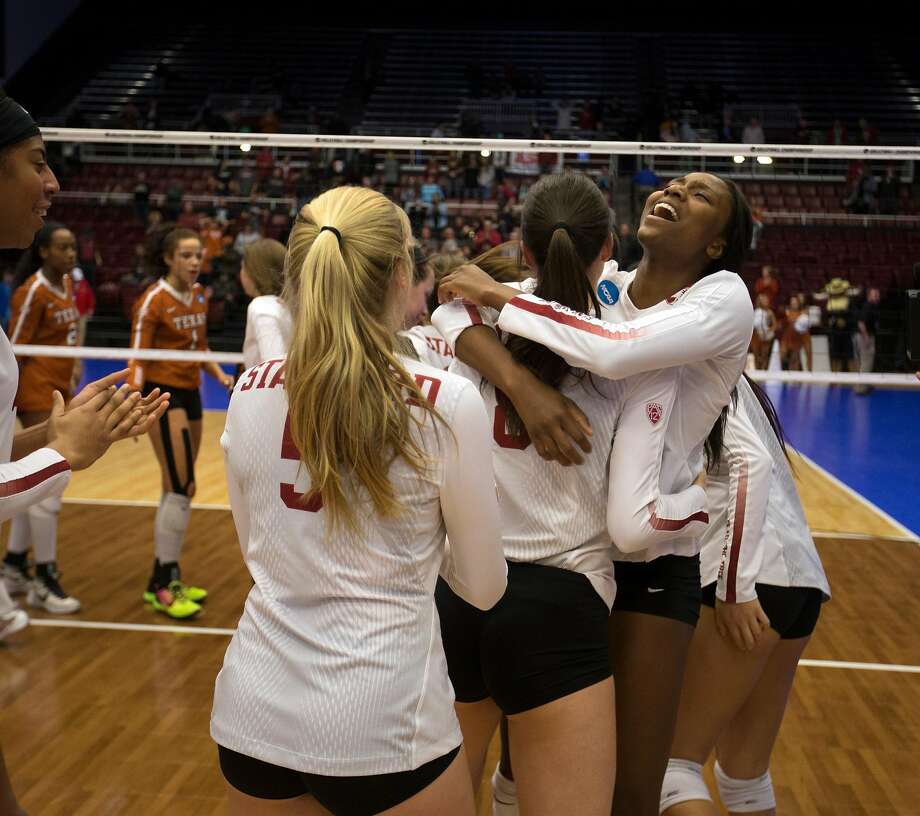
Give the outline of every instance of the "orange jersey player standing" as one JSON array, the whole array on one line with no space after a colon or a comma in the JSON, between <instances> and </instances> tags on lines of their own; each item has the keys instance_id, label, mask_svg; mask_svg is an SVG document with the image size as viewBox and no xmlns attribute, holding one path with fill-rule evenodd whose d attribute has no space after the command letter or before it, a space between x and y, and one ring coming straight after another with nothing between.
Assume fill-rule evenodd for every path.
<instances>
[{"instance_id":1,"label":"orange jersey player standing","mask_svg":"<svg viewBox=\"0 0 920 816\"><path fill-rule=\"evenodd\" d=\"M171 393L169 410L160 418L159 425L150 431L150 437L161 471L162 494L154 525L155 559L151 577L142 598L155 609L177 619L189 618L199 612L207 593L203 588L184 584L180 576L179 561L190 516L190 502L195 493L194 466L201 443L203 412L199 387L202 368L229 389L234 379L212 363L167 360L132 360L129 383L146 395L157 388ZM201 267L203 252L199 234L190 230L164 228L150 240L148 263L159 271L162 277L142 294L135 305L131 348L179 351L207 351L207 295L197 280Z\"/></svg>"}]
</instances>

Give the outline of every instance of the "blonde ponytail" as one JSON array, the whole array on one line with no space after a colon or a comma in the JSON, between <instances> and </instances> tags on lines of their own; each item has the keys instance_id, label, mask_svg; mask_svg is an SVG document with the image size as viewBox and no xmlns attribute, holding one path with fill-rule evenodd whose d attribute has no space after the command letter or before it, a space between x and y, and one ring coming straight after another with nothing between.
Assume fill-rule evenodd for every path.
<instances>
[{"instance_id":1,"label":"blonde ponytail","mask_svg":"<svg viewBox=\"0 0 920 816\"><path fill-rule=\"evenodd\" d=\"M294 318L294 331L285 371L291 433L315 493L320 493L331 531L341 524L350 529L356 528L355 488L364 487L378 516L393 517L402 510L389 479L389 468L399 456L421 475L430 462L409 431L413 420L407 400L419 404L434 421L440 418L399 360L391 291L395 275L408 287L412 268L408 245L411 233L406 215L382 195L366 188L340 187L325 192L303 208L290 235L286 259L284 297Z\"/></svg>"}]
</instances>

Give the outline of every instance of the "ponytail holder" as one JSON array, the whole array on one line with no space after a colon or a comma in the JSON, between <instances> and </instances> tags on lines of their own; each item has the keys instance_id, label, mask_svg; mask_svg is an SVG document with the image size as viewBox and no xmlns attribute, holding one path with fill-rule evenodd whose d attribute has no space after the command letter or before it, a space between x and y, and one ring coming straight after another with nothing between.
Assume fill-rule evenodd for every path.
<instances>
[{"instance_id":1,"label":"ponytail holder","mask_svg":"<svg viewBox=\"0 0 920 816\"><path fill-rule=\"evenodd\" d=\"M574 240L574 237L571 229L567 223L563 222L557 222L553 227L553 232L559 229L562 229L566 231L570 238Z\"/></svg>"},{"instance_id":2,"label":"ponytail holder","mask_svg":"<svg viewBox=\"0 0 920 816\"><path fill-rule=\"evenodd\" d=\"M341 246L342 238L341 233L335 228L331 226L324 226L320 228L320 232L328 230L334 234L340 246Z\"/></svg>"}]
</instances>

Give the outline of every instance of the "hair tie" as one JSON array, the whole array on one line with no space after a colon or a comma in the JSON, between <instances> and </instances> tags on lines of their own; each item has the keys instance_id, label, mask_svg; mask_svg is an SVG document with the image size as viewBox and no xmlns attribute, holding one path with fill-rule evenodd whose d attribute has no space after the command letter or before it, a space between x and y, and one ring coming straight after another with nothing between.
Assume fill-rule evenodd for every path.
<instances>
[{"instance_id":1,"label":"hair tie","mask_svg":"<svg viewBox=\"0 0 920 816\"><path fill-rule=\"evenodd\" d=\"M566 231L570 238L574 240L574 237L571 229L567 223L563 222L557 222L553 227L553 232L559 229L562 229Z\"/></svg>"},{"instance_id":2,"label":"hair tie","mask_svg":"<svg viewBox=\"0 0 920 816\"><path fill-rule=\"evenodd\" d=\"M328 230L334 234L340 246L341 246L342 238L341 233L335 228L331 226L324 226L320 228L320 232Z\"/></svg>"}]
</instances>

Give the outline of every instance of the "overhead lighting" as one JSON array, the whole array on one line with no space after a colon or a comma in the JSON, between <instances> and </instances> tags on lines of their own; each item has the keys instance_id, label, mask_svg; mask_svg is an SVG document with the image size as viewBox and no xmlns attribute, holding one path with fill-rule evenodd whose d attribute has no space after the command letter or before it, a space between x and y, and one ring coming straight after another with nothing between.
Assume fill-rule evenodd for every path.
<instances>
[{"instance_id":1,"label":"overhead lighting","mask_svg":"<svg viewBox=\"0 0 920 816\"><path fill-rule=\"evenodd\" d=\"M773 159L769 156L757 156L757 163L764 165L770 165L773 163Z\"/></svg>"},{"instance_id":2,"label":"overhead lighting","mask_svg":"<svg viewBox=\"0 0 920 816\"><path fill-rule=\"evenodd\" d=\"M483 149L480 153L480 154L483 158L487 158L491 156L491 151L488 149Z\"/></svg>"},{"instance_id":3,"label":"overhead lighting","mask_svg":"<svg viewBox=\"0 0 920 816\"><path fill-rule=\"evenodd\" d=\"M742 164L746 161L745 156L739 155L735 155L733 158L734 163L738 164Z\"/></svg>"},{"instance_id":4,"label":"overhead lighting","mask_svg":"<svg viewBox=\"0 0 920 816\"><path fill-rule=\"evenodd\" d=\"M253 146L249 143L243 143L239 145L242 152L247 153L251 151L252 147Z\"/></svg>"}]
</instances>

